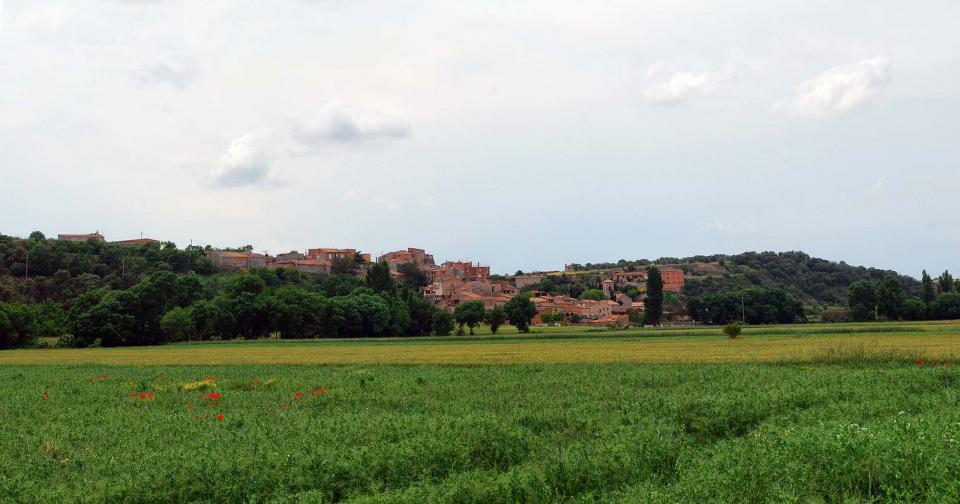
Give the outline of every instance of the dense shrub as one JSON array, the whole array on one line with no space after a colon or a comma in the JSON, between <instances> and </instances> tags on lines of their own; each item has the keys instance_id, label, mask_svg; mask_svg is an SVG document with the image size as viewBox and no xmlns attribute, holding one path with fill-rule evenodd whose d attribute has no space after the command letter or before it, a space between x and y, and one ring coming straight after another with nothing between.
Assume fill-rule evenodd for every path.
<instances>
[{"instance_id":1,"label":"dense shrub","mask_svg":"<svg viewBox=\"0 0 960 504\"><path fill-rule=\"evenodd\" d=\"M432 317L432 331L434 335L441 336L446 336L450 335L454 328L454 319L453 315L446 311L442 310L437 310Z\"/></svg>"},{"instance_id":2,"label":"dense shrub","mask_svg":"<svg viewBox=\"0 0 960 504\"><path fill-rule=\"evenodd\" d=\"M741 334L742 330L742 324L738 322L734 322L726 325L723 329L724 334L731 339L735 339Z\"/></svg>"}]
</instances>

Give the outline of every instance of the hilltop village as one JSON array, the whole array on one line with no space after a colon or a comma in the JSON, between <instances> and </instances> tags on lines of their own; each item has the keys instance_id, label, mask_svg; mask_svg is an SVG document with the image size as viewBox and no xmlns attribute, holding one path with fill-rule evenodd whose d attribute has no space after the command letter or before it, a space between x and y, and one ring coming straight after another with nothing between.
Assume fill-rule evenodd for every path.
<instances>
[{"instance_id":1,"label":"hilltop village","mask_svg":"<svg viewBox=\"0 0 960 504\"><path fill-rule=\"evenodd\" d=\"M490 267L467 261L445 261L438 264L433 255L420 248L410 248L385 253L375 258L354 248L311 248L302 253L294 251L275 255L254 252L247 248L223 250L209 248L202 250L205 257L217 268L223 270L248 270L258 268L283 268L309 274L352 273L363 278L368 267L375 262L382 262L388 265L392 276L397 282L415 285L434 306L451 312L462 302L481 301L486 309L501 307L521 291L529 292L537 310L533 324L561 322L576 324L606 326L626 326L632 321L637 321L644 310L643 295L647 278L646 270L611 269L600 272L595 289L581 296L553 295L538 288L545 279L575 272L566 267L564 272L506 275L491 275ZM672 267L660 267L664 291L680 295L684 286L684 270ZM71 241L104 240L100 232L88 234L58 235L58 239ZM111 243L131 245L148 245L160 241L144 237Z\"/></svg>"},{"instance_id":2,"label":"hilltop village","mask_svg":"<svg viewBox=\"0 0 960 504\"><path fill-rule=\"evenodd\" d=\"M311 248L304 253L292 252L273 256L246 251L207 251L206 256L217 267L223 269L282 268L296 269L301 272L326 274L336 271L338 262L353 262L357 264L356 274L362 276L372 261L387 263L396 281L409 283L412 276L426 298L439 308L451 311L461 302L482 301L486 309L503 306L521 290L530 290L537 312L533 324L551 321L561 321L591 325L627 325L630 321L630 313L643 313L642 293L646 282L646 271L606 271L601 283L602 299L580 299L568 296L557 296L538 291L536 287L549 273L499 276L491 275L489 266L474 264L470 261L447 261L437 264L433 256L423 249L411 248L386 253L374 259L370 255L351 248ZM662 268L661 272L665 291L680 294L684 284L684 272L676 268ZM628 286L634 286L638 295L630 296L620 290Z\"/></svg>"}]
</instances>

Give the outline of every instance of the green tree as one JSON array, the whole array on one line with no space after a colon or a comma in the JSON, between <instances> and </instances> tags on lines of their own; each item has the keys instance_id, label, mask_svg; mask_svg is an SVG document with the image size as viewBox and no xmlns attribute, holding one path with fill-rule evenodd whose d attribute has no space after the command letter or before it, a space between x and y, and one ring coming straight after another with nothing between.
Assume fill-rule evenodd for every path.
<instances>
[{"instance_id":1,"label":"green tree","mask_svg":"<svg viewBox=\"0 0 960 504\"><path fill-rule=\"evenodd\" d=\"M850 318L854 321L867 321L876 319L876 292L873 284L865 280L861 280L851 284L849 288L849 298Z\"/></svg>"},{"instance_id":2,"label":"green tree","mask_svg":"<svg viewBox=\"0 0 960 504\"><path fill-rule=\"evenodd\" d=\"M923 270L921 284L922 282L922 301L928 304L932 302L937 296L936 287L935 287L932 279L926 271L927 270Z\"/></svg>"},{"instance_id":3,"label":"green tree","mask_svg":"<svg viewBox=\"0 0 960 504\"><path fill-rule=\"evenodd\" d=\"M662 276L656 267L651 266L647 268L646 295L644 304L645 310L644 320L647 325L659 326L663 313L663 304L664 300Z\"/></svg>"},{"instance_id":4,"label":"green tree","mask_svg":"<svg viewBox=\"0 0 960 504\"><path fill-rule=\"evenodd\" d=\"M901 316L904 320L915 321L924 320L927 315L927 305L919 298L912 297L905 300L901 312Z\"/></svg>"},{"instance_id":5,"label":"green tree","mask_svg":"<svg viewBox=\"0 0 960 504\"><path fill-rule=\"evenodd\" d=\"M465 326L470 329L470 334L474 336L474 329L482 323L485 315L485 309L483 301L469 301L457 305L454 310L454 318L461 328Z\"/></svg>"},{"instance_id":6,"label":"green tree","mask_svg":"<svg viewBox=\"0 0 960 504\"><path fill-rule=\"evenodd\" d=\"M164 336L164 340L168 342L175 342L188 341L193 339L195 328L190 309L179 307L175 307L163 315L160 320L160 326Z\"/></svg>"},{"instance_id":7,"label":"green tree","mask_svg":"<svg viewBox=\"0 0 960 504\"><path fill-rule=\"evenodd\" d=\"M13 304L0 303L0 349L20 348L28 346L33 343L36 337L35 322L32 311L28 306L17 303Z\"/></svg>"},{"instance_id":8,"label":"green tree","mask_svg":"<svg viewBox=\"0 0 960 504\"><path fill-rule=\"evenodd\" d=\"M938 280L939 289L940 293L944 293L953 292L955 287L953 278L949 271L945 270L940 276Z\"/></svg>"},{"instance_id":9,"label":"green tree","mask_svg":"<svg viewBox=\"0 0 960 504\"><path fill-rule=\"evenodd\" d=\"M582 300L587 300L602 301L606 299L606 297L603 291L599 289L588 289L582 293L578 298Z\"/></svg>"},{"instance_id":10,"label":"green tree","mask_svg":"<svg viewBox=\"0 0 960 504\"><path fill-rule=\"evenodd\" d=\"M366 279L367 286L376 293L393 293L396 286L391 274L388 263L381 261L374 264L368 269Z\"/></svg>"},{"instance_id":11,"label":"green tree","mask_svg":"<svg viewBox=\"0 0 960 504\"><path fill-rule=\"evenodd\" d=\"M877 310L879 314L888 320L894 320L899 318L904 305L905 297L903 289L899 281L891 275L887 275L878 284L876 288L876 296Z\"/></svg>"},{"instance_id":12,"label":"green tree","mask_svg":"<svg viewBox=\"0 0 960 504\"><path fill-rule=\"evenodd\" d=\"M56 338L60 338L69 332L69 320L66 313L60 305L49 300L46 300L42 302L32 306L33 317L35 324L34 329L37 337Z\"/></svg>"},{"instance_id":13,"label":"green tree","mask_svg":"<svg viewBox=\"0 0 960 504\"><path fill-rule=\"evenodd\" d=\"M428 279L425 273L413 263L403 263L397 267L397 271L402 275L402 279L403 285L415 289L419 289L428 285Z\"/></svg>"},{"instance_id":14,"label":"green tree","mask_svg":"<svg viewBox=\"0 0 960 504\"><path fill-rule=\"evenodd\" d=\"M425 299L417 292L408 288L404 290L402 295L406 303L410 317L411 322L406 335L411 336L418 336L429 335L432 330L433 315L437 310L429 300Z\"/></svg>"},{"instance_id":15,"label":"green tree","mask_svg":"<svg viewBox=\"0 0 960 504\"><path fill-rule=\"evenodd\" d=\"M507 320L507 315L503 307L495 306L486 312L485 315L484 320L490 327L492 334L496 334L500 326L504 324Z\"/></svg>"},{"instance_id":16,"label":"green tree","mask_svg":"<svg viewBox=\"0 0 960 504\"><path fill-rule=\"evenodd\" d=\"M954 292L948 292L939 296L929 307L930 317L937 320L955 320L960 319L960 293Z\"/></svg>"},{"instance_id":17,"label":"green tree","mask_svg":"<svg viewBox=\"0 0 960 504\"><path fill-rule=\"evenodd\" d=\"M335 258L331 261L330 272L331 274L340 275L355 275L360 267L354 258Z\"/></svg>"},{"instance_id":18,"label":"green tree","mask_svg":"<svg viewBox=\"0 0 960 504\"><path fill-rule=\"evenodd\" d=\"M529 332L529 325L533 318L537 314L536 305L531 301L531 297L529 293L521 293L510 299L504 306L504 311L506 312L508 321L517 328L519 332L525 333Z\"/></svg>"},{"instance_id":19,"label":"green tree","mask_svg":"<svg viewBox=\"0 0 960 504\"><path fill-rule=\"evenodd\" d=\"M452 314L445 310L438 310L433 314L432 321L432 331L435 336L449 336L454 328L454 318Z\"/></svg>"}]
</instances>

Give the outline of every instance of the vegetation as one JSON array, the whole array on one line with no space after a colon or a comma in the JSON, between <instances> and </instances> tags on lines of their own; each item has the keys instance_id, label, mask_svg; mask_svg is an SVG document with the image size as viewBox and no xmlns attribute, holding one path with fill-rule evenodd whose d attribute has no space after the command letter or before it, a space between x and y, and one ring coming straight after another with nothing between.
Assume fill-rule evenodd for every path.
<instances>
[{"instance_id":1,"label":"vegetation","mask_svg":"<svg viewBox=\"0 0 960 504\"><path fill-rule=\"evenodd\" d=\"M485 307L483 301L471 301L461 303L456 306L454 312L454 318L461 329L466 325L469 329L472 336L474 333L474 329L482 323L485 317L486 313Z\"/></svg>"},{"instance_id":2,"label":"vegetation","mask_svg":"<svg viewBox=\"0 0 960 504\"><path fill-rule=\"evenodd\" d=\"M535 304L531 300L530 294L522 293L513 297L505 304L504 309L508 321L523 333L529 332L529 324L537 313Z\"/></svg>"},{"instance_id":3,"label":"vegetation","mask_svg":"<svg viewBox=\"0 0 960 504\"><path fill-rule=\"evenodd\" d=\"M646 295L645 299L644 322L648 325L659 326L663 315L664 294L662 277L658 269L651 265L647 270Z\"/></svg>"},{"instance_id":4,"label":"vegetation","mask_svg":"<svg viewBox=\"0 0 960 504\"><path fill-rule=\"evenodd\" d=\"M432 315L432 333L437 336L449 336L454 328L454 316L447 311L439 310Z\"/></svg>"},{"instance_id":5,"label":"vegetation","mask_svg":"<svg viewBox=\"0 0 960 504\"><path fill-rule=\"evenodd\" d=\"M479 327L473 337L298 340L276 340L193 342L152 347L63 349L49 351L42 349L0 351L0 364L69 364L94 362L119 365L228 364L458 364L469 365L520 364L546 362L567 363L668 363L675 362L730 363L751 362L784 363L808 362L829 354L856 354L867 360L960 359L960 322L880 323L866 323L745 326L741 337L732 345L714 328L693 327L679 328L611 329L582 326L537 327L522 335L515 327L501 327L496 336L485 326ZM453 330L454 322L449 312L436 312L448 320L447 334Z\"/></svg>"},{"instance_id":6,"label":"vegetation","mask_svg":"<svg viewBox=\"0 0 960 504\"><path fill-rule=\"evenodd\" d=\"M939 277L936 289L931 278L924 270L922 278L922 298L905 296L901 286L894 276L889 275L876 284L865 281L856 282L850 286L850 319L857 321L865 321L872 320L878 316L888 320L951 320L960 318L960 293L956 292L955 281L947 270Z\"/></svg>"},{"instance_id":7,"label":"vegetation","mask_svg":"<svg viewBox=\"0 0 960 504\"><path fill-rule=\"evenodd\" d=\"M403 267L399 286L385 263L366 265L360 255L335 261L330 275L311 275L283 269L261 269L248 272L217 272L204 257L205 250L195 246L181 251L174 244L119 245L93 240L82 243L47 239L39 232L25 240L0 235L0 349L26 347L52 339L68 347L150 345L164 343L218 339L277 337L287 339L399 336L448 335L447 318L419 293L427 276L415 267ZM487 318L497 328L508 320L528 329L531 317L528 304L517 302L512 305L512 317L501 309L489 315L482 306L468 303L458 309L456 322L473 330ZM366 267L365 282L358 279L356 273Z\"/></svg>"},{"instance_id":8,"label":"vegetation","mask_svg":"<svg viewBox=\"0 0 960 504\"><path fill-rule=\"evenodd\" d=\"M735 292L727 292L693 298L688 301L687 312L694 320L712 324L728 324L738 320L751 324L793 323L806 320L805 311L800 301L782 289L751 288Z\"/></svg>"},{"instance_id":9,"label":"vegetation","mask_svg":"<svg viewBox=\"0 0 960 504\"><path fill-rule=\"evenodd\" d=\"M496 335L500 326L507 322L508 318L506 312L502 307L496 306L487 311L484 316L484 321L489 327L492 334Z\"/></svg>"},{"instance_id":10,"label":"vegetation","mask_svg":"<svg viewBox=\"0 0 960 504\"><path fill-rule=\"evenodd\" d=\"M737 322L733 322L724 326L723 333L730 339L735 339L741 335L743 327L741 323Z\"/></svg>"},{"instance_id":11,"label":"vegetation","mask_svg":"<svg viewBox=\"0 0 960 504\"><path fill-rule=\"evenodd\" d=\"M251 500L295 502L568 502L872 502L876 501L949 502L960 500L960 460L955 455L958 367L909 362L864 365L857 360L801 365L651 365L533 364L513 366L146 366L0 366L0 395L10 407L0 409L0 455L5 461L0 500L14 502L67 502L162 501L235 502ZM122 349L133 354L165 349Z\"/></svg>"}]
</instances>

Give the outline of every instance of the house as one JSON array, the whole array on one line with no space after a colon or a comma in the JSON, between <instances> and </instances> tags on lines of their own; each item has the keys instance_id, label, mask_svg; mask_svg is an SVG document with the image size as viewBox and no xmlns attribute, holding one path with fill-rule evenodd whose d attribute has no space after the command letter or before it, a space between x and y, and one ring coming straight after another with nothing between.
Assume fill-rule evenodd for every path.
<instances>
[{"instance_id":1,"label":"house","mask_svg":"<svg viewBox=\"0 0 960 504\"><path fill-rule=\"evenodd\" d=\"M205 253L208 260L216 267L226 269L240 269L244 270L261 267L266 267L268 260L266 255L249 252L241 252L212 250Z\"/></svg>"},{"instance_id":2,"label":"house","mask_svg":"<svg viewBox=\"0 0 960 504\"><path fill-rule=\"evenodd\" d=\"M279 257L270 264L276 268L294 269L302 273L311 273L322 274L329 273L331 264L330 261L324 261L313 259L285 259L281 260Z\"/></svg>"},{"instance_id":3,"label":"house","mask_svg":"<svg viewBox=\"0 0 960 504\"><path fill-rule=\"evenodd\" d=\"M677 293L681 293L684 286L684 270L677 268L671 268L661 268L660 272L663 282L663 290Z\"/></svg>"},{"instance_id":4,"label":"house","mask_svg":"<svg viewBox=\"0 0 960 504\"><path fill-rule=\"evenodd\" d=\"M512 278L517 289L519 290L531 285L537 285L547 276L545 275L530 274L532 275L517 275L512 277Z\"/></svg>"},{"instance_id":5,"label":"house","mask_svg":"<svg viewBox=\"0 0 960 504\"><path fill-rule=\"evenodd\" d=\"M434 269L436 266L433 255L426 253L424 249L412 248L412 247L405 250L400 250L386 253L377 258L377 262L386 262L392 271L396 271L401 265L410 263L422 270Z\"/></svg>"},{"instance_id":6,"label":"house","mask_svg":"<svg viewBox=\"0 0 960 504\"><path fill-rule=\"evenodd\" d=\"M307 251L306 258L324 261L331 261L338 259L352 259L358 254L358 250L349 248L344 249L334 248L314 248ZM368 264L371 263L371 255L362 253L360 255L364 262Z\"/></svg>"},{"instance_id":7,"label":"house","mask_svg":"<svg viewBox=\"0 0 960 504\"><path fill-rule=\"evenodd\" d=\"M580 301L576 304L584 309L584 318L591 319L598 319L612 315L614 305L619 306L615 301L606 300L602 301L586 300Z\"/></svg>"},{"instance_id":8,"label":"house","mask_svg":"<svg viewBox=\"0 0 960 504\"><path fill-rule=\"evenodd\" d=\"M162 243L158 240L142 237L136 239L116 241L110 242L111 244L131 246L138 246L156 244Z\"/></svg>"},{"instance_id":9,"label":"house","mask_svg":"<svg viewBox=\"0 0 960 504\"><path fill-rule=\"evenodd\" d=\"M482 266L478 265L474 266L472 262L454 261L445 261L437 270L432 273L435 277L456 277L466 281L485 281L488 279L490 272L489 266Z\"/></svg>"},{"instance_id":10,"label":"house","mask_svg":"<svg viewBox=\"0 0 960 504\"><path fill-rule=\"evenodd\" d=\"M612 278L617 285L628 285L639 286L646 282L647 276L645 270L636 270L634 271L616 271L612 273Z\"/></svg>"},{"instance_id":11,"label":"house","mask_svg":"<svg viewBox=\"0 0 960 504\"><path fill-rule=\"evenodd\" d=\"M92 239L103 242L105 241L104 236L97 231L89 234L58 234L58 240L78 242L85 242L90 239Z\"/></svg>"},{"instance_id":12,"label":"house","mask_svg":"<svg viewBox=\"0 0 960 504\"><path fill-rule=\"evenodd\" d=\"M275 261L279 262L294 261L302 260L306 258L305 255L295 251L292 251L287 253L277 254L275 257Z\"/></svg>"}]
</instances>

